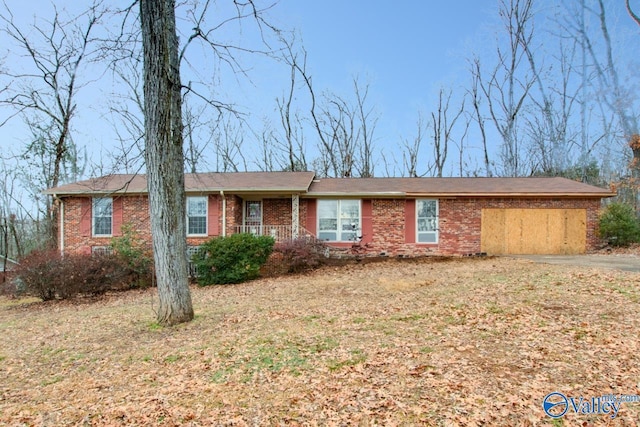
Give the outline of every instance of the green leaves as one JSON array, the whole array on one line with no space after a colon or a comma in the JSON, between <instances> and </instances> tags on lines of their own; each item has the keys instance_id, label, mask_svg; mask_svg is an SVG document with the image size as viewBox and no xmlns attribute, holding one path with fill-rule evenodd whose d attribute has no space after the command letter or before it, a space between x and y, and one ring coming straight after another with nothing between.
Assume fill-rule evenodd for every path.
<instances>
[{"instance_id":1,"label":"green leaves","mask_svg":"<svg viewBox=\"0 0 640 427\"><path fill-rule=\"evenodd\" d=\"M605 208L601 214L599 221L599 228L600 236L605 239L613 246L625 246L640 241L640 224L633 208L629 205L621 203L612 203Z\"/></svg>"},{"instance_id":2,"label":"green leaves","mask_svg":"<svg viewBox=\"0 0 640 427\"><path fill-rule=\"evenodd\" d=\"M246 233L232 235L228 237L216 237L203 244L194 256L192 260L196 267L198 284L202 285L239 283L259 277L260 268L267 260L273 250L275 240L269 236L257 236Z\"/></svg>"}]
</instances>

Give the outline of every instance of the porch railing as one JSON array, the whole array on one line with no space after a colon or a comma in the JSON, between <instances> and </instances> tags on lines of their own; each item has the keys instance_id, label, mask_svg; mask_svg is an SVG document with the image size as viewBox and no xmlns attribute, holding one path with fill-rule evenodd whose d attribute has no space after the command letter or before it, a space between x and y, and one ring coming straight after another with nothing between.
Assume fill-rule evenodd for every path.
<instances>
[{"instance_id":1,"label":"porch railing","mask_svg":"<svg viewBox=\"0 0 640 427\"><path fill-rule=\"evenodd\" d=\"M288 225L264 225L239 225L234 227L234 233L248 233L256 235L271 236L278 242L290 240L296 237L312 237L313 235L308 231L302 227L299 227L298 236L294 236L293 233L292 226Z\"/></svg>"}]
</instances>

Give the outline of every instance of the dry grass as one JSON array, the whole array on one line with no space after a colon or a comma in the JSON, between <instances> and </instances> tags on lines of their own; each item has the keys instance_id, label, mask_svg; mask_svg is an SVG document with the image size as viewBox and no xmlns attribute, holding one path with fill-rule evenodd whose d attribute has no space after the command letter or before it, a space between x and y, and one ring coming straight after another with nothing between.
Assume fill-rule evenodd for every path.
<instances>
[{"instance_id":1,"label":"dry grass","mask_svg":"<svg viewBox=\"0 0 640 427\"><path fill-rule=\"evenodd\" d=\"M14 300L0 299L0 425L379 425L636 425L640 420L640 404L624 403L615 421L604 415L567 415L554 423L542 410L542 397L556 390L572 396L594 397L604 394L639 394L640 348L638 336L640 313L640 274L533 264L520 259L456 259L447 261L396 261L322 269L308 275L261 280L241 285L192 289L197 318L191 323L173 328L162 328L153 322L154 290L117 294L95 301L17 305Z\"/></svg>"}]
</instances>

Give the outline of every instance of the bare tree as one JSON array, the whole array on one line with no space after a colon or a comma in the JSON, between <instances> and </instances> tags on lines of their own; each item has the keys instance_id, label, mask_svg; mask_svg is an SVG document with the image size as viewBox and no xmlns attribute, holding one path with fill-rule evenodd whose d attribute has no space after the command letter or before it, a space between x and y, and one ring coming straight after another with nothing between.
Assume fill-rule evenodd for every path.
<instances>
[{"instance_id":1,"label":"bare tree","mask_svg":"<svg viewBox=\"0 0 640 427\"><path fill-rule=\"evenodd\" d=\"M8 261L11 256L19 260L22 254L22 243L19 236L16 225L16 216L12 208L15 188L16 176L15 170L8 168L3 160L0 179L0 264L2 275L2 283L6 282Z\"/></svg>"},{"instance_id":2,"label":"bare tree","mask_svg":"<svg viewBox=\"0 0 640 427\"><path fill-rule=\"evenodd\" d=\"M320 154L323 159L327 159L326 163L332 166L328 174L340 177L349 177L354 176L354 167L356 152L356 113L347 102L346 100L337 95L327 92L324 98L324 103L321 110L321 126L317 131L324 134L323 143L320 147Z\"/></svg>"},{"instance_id":3,"label":"bare tree","mask_svg":"<svg viewBox=\"0 0 640 427\"><path fill-rule=\"evenodd\" d=\"M490 160L486 128L486 120L482 112L482 102L483 98L481 93L482 69L480 59L476 57L471 62L471 87L468 93L473 108L472 117L478 126L482 147L484 171L485 176L489 177L493 176L492 168L492 164Z\"/></svg>"},{"instance_id":4,"label":"bare tree","mask_svg":"<svg viewBox=\"0 0 640 427\"><path fill-rule=\"evenodd\" d=\"M425 122L423 113L419 112L416 124L416 132L411 138L402 140L403 175L414 177L432 176L443 177L451 143L458 143L453 137L454 127L464 112L465 103L464 98L459 107L452 110L451 100L453 93L451 89L439 88L437 106L435 110L428 113L428 118ZM429 153L425 153L424 138L430 138ZM463 147L461 138L460 139L459 147ZM460 148L460 157L462 154L462 148ZM467 136L464 130L463 137Z\"/></svg>"},{"instance_id":5,"label":"bare tree","mask_svg":"<svg viewBox=\"0 0 640 427\"><path fill-rule=\"evenodd\" d=\"M618 159L614 161L630 160L630 170L632 177L640 177L640 173L633 166L640 161L640 153L635 147L636 136L640 133L636 103L637 96L634 92L635 88L628 80L634 77L632 73L626 76L620 73L625 69L615 54L615 36L618 32L612 29L609 14L610 4L602 0L581 0L577 2L566 2L567 18L562 22L565 33L574 37L581 50L581 67L580 74L582 81L580 97L582 164L584 177L591 163L590 153L600 145L600 150L605 152L608 159L612 153ZM629 2L625 1L627 11L633 20L638 22ZM595 112L598 134L593 135L594 123L590 122L591 115ZM608 179L619 180L624 174L616 167L617 172ZM630 184L634 188L633 179L624 185ZM595 22L592 28L588 22ZM634 203L638 203L636 194Z\"/></svg>"},{"instance_id":6,"label":"bare tree","mask_svg":"<svg viewBox=\"0 0 640 427\"><path fill-rule=\"evenodd\" d=\"M219 110L215 117L211 119L206 119L207 115L207 110L205 105L192 106L188 102L188 98L184 98L183 113L185 128L184 138L186 142L185 147L185 169L191 173L195 173L201 170L209 164L209 160L206 155L207 151L211 150L214 140L215 132L219 127L219 122L223 114Z\"/></svg>"},{"instance_id":7,"label":"bare tree","mask_svg":"<svg viewBox=\"0 0 640 427\"><path fill-rule=\"evenodd\" d=\"M21 183L25 180L24 169L17 166L21 159L8 159L0 158L0 256L8 257L18 260L31 251L45 246L47 236L41 232L42 224L42 218L37 210L32 207L33 198Z\"/></svg>"},{"instance_id":8,"label":"bare tree","mask_svg":"<svg viewBox=\"0 0 640 427\"><path fill-rule=\"evenodd\" d=\"M300 116L294 109L293 103L295 98L298 73L306 79L306 66L307 52L303 49L299 52L295 51L294 45L294 41L289 41L285 39L281 39L285 49L284 62L289 66L290 72L290 80L286 93L280 98L276 100L283 132L283 139L277 138L273 139L276 146L280 147L284 154L285 160L279 162L283 170L296 171L306 171L308 167L306 157L305 140Z\"/></svg>"},{"instance_id":9,"label":"bare tree","mask_svg":"<svg viewBox=\"0 0 640 427\"><path fill-rule=\"evenodd\" d=\"M572 68L571 61L572 57L567 58L561 44L560 68L563 74L559 89L562 109L559 115L555 113L555 102L543 79L545 71L544 66L540 64L534 54L539 46L532 46L532 35L519 33L519 42L526 56L537 90L539 101L535 96L531 96L531 100L540 114L536 114L536 111L531 111L528 118L530 133L533 143L531 149L539 152L540 165L533 165L533 169L541 168L546 174L553 174L564 170L568 162L567 155L567 131L568 121L575 96L571 96L567 93Z\"/></svg>"},{"instance_id":10,"label":"bare tree","mask_svg":"<svg viewBox=\"0 0 640 427\"><path fill-rule=\"evenodd\" d=\"M464 128L460 135L458 139L453 141L456 146L458 150L458 176L465 176L465 173L469 174L472 171L469 171L468 158L470 157L466 156L467 151L467 147L465 144L469 130L472 120L469 115L463 113L464 120L463 124Z\"/></svg>"},{"instance_id":11,"label":"bare tree","mask_svg":"<svg viewBox=\"0 0 640 427\"><path fill-rule=\"evenodd\" d=\"M416 125L416 133L411 140L404 139L402 143L403 149L403 172L409 177L419 177L418 168L420 155L420 151L425 131L426 133L427 127L421 113L419 113Z\"/></svg>"},{"instance_id":12,"label":"bare tree","mask_svg":"<svg viewBox=\"0 0 640 427\"><path fill-rule=\"evenodd\" d=\"M634 135L638 134L638 123L637 118L632 110L629 93L621 83L617 67L613 57L613 48L609 30L605 5L603 0L598 0L597 16L599 20L602 37L605 43L605 55L606 59L605 66L601 71L600 76L601 79L607 79L608 86L612 91L611 106L618 116L623 130L625 139L629 140ZM594 58L596 63L595 54L592 49L590 52Z\"/></svg>"},{"instance_id":13,"label":"bare tree","mask_svg":"<svg viewBox=\"0 0 640 427\"><path fill-rule=\"evenodd\" d=\"M636 179L640 179L640 134L638 134L638 129L635 129L635 133L629 136L629 146L632 150L633 158L630 164L630 167L632 171L632 176ZM640 26L640 18L631 8L630 4L630 0L626 0L625 2L627 10L632 19Z\"/></svg>"},{"instance_id":14,"label":"bare tree","mask_svg":"<svg viewBox=\"0 0 640 427\"><path fill-rule=\"evenodd\" d=\"M245 134L242 124L236 125L229 116L224 121L216 123L211 132L213 136L213 147L216 157L216 165L215 170L219 172L231 172L248 171L248 166L245 154L245 149L243 146Z\"/></svg>"},{"instance_id":15,"label":"bare tree","mask_svg":"<svg viewBox=\"0 0 640 427\"><path fill-rule=\"evenodd\" d=\"M507 49L503 49L500 44L497 49L497 63L485 78L478 79L479 86L487 102L490 117L502 140L501 154L503 174L509 176L519 176L523 170L523 149L519 132L518 122L529 96L529 92L535 81L531 75L522 71L523 51L521 47L524 39L529 44L533 34L532 22L533 18L533 0L500 0L499 12L505 29ZM474 61L477 65L480 61Z\"/></svg>"},{"instance_id":16,"label":"bare tree","mask_svg":"<svg viewBox=\"0 0 640 427\"><path fill-rule=\"evenodd\" d=\"M312 87L308 86L313 100L311 113L313 126L319 139L318 149L320 155L315 162L316 171L322 176L350 177L354 176L365 177L373 177L374 169L373 153L374 143L374 134L378 119L373 109L366 105L368 93L368 84L364 89L360 87L358 80L354 79L354 92L356 97L355 104L336 94L329 92L324 93L321 103L316 105Z\"/></svg>"},{"instance_id":17,"label":"bare tree","mask_svg":"<svg viewBox=\"0 0 640 427\"><path fill-rule=\"evenodd\" d=\"M84 13L66 20L54 6L53 16L50 20L37 22L27 29L21 28L16 24L11 10L4 4L5 11L0 17L3 24L2 32L14 43L15 49L26 57L28 66L25 70L6 70L5 75L9 81L0 98L0 107L9 108L11 112L3 122L20 116L34 137L21 154L27 161L36 159L46 163L39 168L43 173L38 191L57 186L63 181L77 179L80 168L77 148L72 137L73 119L76 115L76 100L78 93L90 81L81 79L82 68L92 59L94 42L93 34L104 13L99 3L94 3ZM48 221L47 232L52 243L57 239L57 212L47 198L43 212Z\"/></svg>"},{"instance_id":18,"label":"bare tree","mask_svg":"<svg viewBox=\"0 0 640 427\"><path fill-rule=\"evenodd\" d=\"M627 11L631 18L639 25L640 25L640 16L638 16L638 14L633 11L630 5L630 0L625 0L625 3Z\"/></svg>"},{"instance_id":19,"label":"bare tree","mask_svg":"<svg viewBox=\"0 0 640 427\"><path fill-rule=\"evenodd\" d=\"M191 81L186 86L182 85L180 77L180 65L189 66L197 76L199 72L190 64L187 53L197 40L214 55L214 62L227 64L235 75L247 75L237 55L246 53L253 54L270 54L265 35L266 31L279 32L264 19L263 15L271 6L260 10L252 0L232 2L233 14L215 25L207 24L214 2L185 2L187 20L190 24L191 32L182 46L178 46L175 12L175 0L139 0L144 60L145 159L146 163L155 266L160 298L158 321L163 324L173 324L192 320L193 312L187 278L184 172L182 94L193 96L217 112L226 111L238 115L230 103L221 102L197 88L201 83ZM240 23L247 19L252 20L261 36L260 43L266 50L241 46L216 39L227 26L235 24L241 29ZM235 138L228 147L241 147L241 140ZM232 160L231 153L227 153L226 163Z\"/></svg>"},{"instance_id":20,"label":"bare tree","mask_svg":"<svg viewBox=\"0 0 640 427\"><path fill-rule=\"evenodd\" d=\"M451 113L450 110L450 104L452 95L452 91L441 88L438 94L438 104L437 111L431 112L431 120L433 159L432 169L435 176L442 177L449 150L449 145L452 141L452 131L457 121L462 115L464 111L464 99L461 103L460 107Z\"/></svg>"},{"instance_id":21,"label":"bare tree","mask_svg":"<svg viewBox=\"0 0 640 427\"><path fill-rule=\"evenodd\" d=\"M359 153L356 164L359 176L365 178L374 176L374 162L373 158L374 148L374 139L375 131L379 117L376 113L373 107L366 106L369 89L369 83L361 88L357 76L353 81L354 92L356 97L356 112L359 122L358 138L357 143Z\"/></svg>"},{"instance_id":22,"label":"bare tree","mask_svg":"<svg viewBox=\"0 0 640 427\"><path fill-rule=\"evenodd\" d=\"M279 164L282 165L279 160L281 152L276 148L277 144L277 138L275 135L270 123L265 121L264 126L261 132L255 134L256 138L260 141L260 154L256 161L256 167L262 171L272 171L281 170L275 165Z\"/></svg>"},{"instance_id":23,"label":"bare tree","mask_svg":"<svg viewBox=\"0 0 640 427\"><path fill-rule=\"evenodd\" d=\"M178 41L175 24L175 0L140 0L140 12L144 57L145 158L146 165L153 249L159 300L157 319L160 324L171 325L192 320L194 315L188 282L185 212L186 207L183 165L182 91L178 53Z\"/></svg>"},{"instance_id":24,"label":"bare tree","mask_svg":"<svg viewBox=\"0 0 640 427\"><path fill-rule=\"evenodd\" d=\"M110 154L113 163L110 169L131 173L137 173L142 169L144 161L144 110L143 77L139 65L143 62L141 50L130 48L128 54L111 62L110 66L116 86L121 86L126 89L121 93L112 93L109 100L110 121L120 147ZM117 50L107 45L108 50ZM120 51L127 51L127 49L120 49ZM118 40L117 35L113 39ZM121 44L116 41L117 46Z\"/></svg>"}]
</instances>

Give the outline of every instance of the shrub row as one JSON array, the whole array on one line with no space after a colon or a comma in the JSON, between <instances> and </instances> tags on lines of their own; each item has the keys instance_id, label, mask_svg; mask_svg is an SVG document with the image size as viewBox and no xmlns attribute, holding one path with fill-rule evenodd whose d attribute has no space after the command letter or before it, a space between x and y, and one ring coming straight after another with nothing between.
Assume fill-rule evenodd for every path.
<instances>
[{"instance_id":1,"label":"shrub row","mask_svg":"<svg viewBox=\"0 0 640 427\"><path fill-rule=\"evenodd\" d=\"M24 293L38 297L45 301L55 299L68 299L81 295L94 295L101 294L109 290L119 290L152 284L152 273L150 268L145 272L131 269L126 258L116 255L88 255L68 254L62 257L58 251L35 251L22 260L19 267L15 273L17 278L14 282L18 293Z\"/></svg>"},{"instance_id":2,"label":"shrub row","mask_svg":"<svg viewBox=\"0 0 640 427\"><path fill-rule=\"evenodd\" d=\"M58 251L35 251L21 261L20 267L14 272L17 279L13 281L12 293L21 293L35 296L45 300L74 298L79 295L98 295L110 290L121 290L152 285L153 279L153 269L151 259L136 239L131 231L113 242L114 254L94 255L66 254L63 258ZM301 238L275 244L274 239L267 236L256 236L249 234L236 234L231 236L214 238L202 245L192 260L196 268L198 283L202 285L238 283L257 278L261 268L273 252L277 253L282 272L295 273L315 268L321 265L325 257L326 246L321 242L311 239Z\"/></svg>"},{"instance_id":3,"label":"shrub row","mask_svg":"<svg viewBox=\"0 0 640 427\"><path fill-rule=\"evenodd\" d=\"M267 261L271 254L277 255L276 259L279 264L279 271L290 273L296 273L312 269L320 266L325 258L326 245L314 239L301 238L286 241L275 244L274 239L268 236L256 236L249 234L237 234L227 237L216 237L203 244L191 260L195 266L197 280L200 285L223 284L239 283L256 278L260 275L260 269Z\"/></svg>"}]
</instances>

